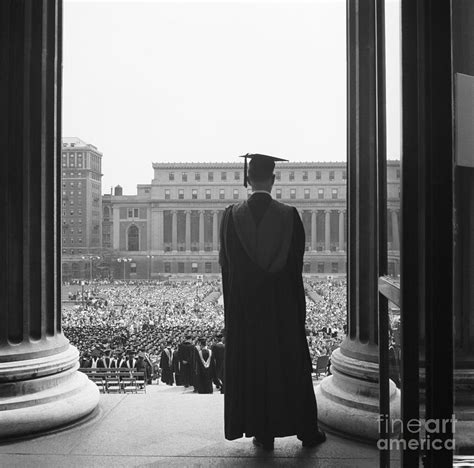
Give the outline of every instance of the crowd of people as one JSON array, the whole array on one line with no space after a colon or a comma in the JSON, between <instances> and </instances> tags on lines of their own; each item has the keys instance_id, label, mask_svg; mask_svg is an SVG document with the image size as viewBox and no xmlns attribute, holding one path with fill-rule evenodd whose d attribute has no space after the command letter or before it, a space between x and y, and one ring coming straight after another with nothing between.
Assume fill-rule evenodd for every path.
<instances>
[{"instance_id":1,"label":"crowd of people","mask_svg":"<svg viewBox=\"0 0 474 468\"><path fill-rule=\"evenodd\" d=\"M163 354L167 348L177 356L178 349L183 343L191 341L194 345L200 340L210 349L218 343L224 330L224 313L222 301L215 300L221 288L220 280L205 281L194 281L142 283L106 282L92 284L78 288L73 285L68 285L67 302L63 308L63 329L70 342L79 349L82 363L91 364L108 358L116 366L129 358L134 359L143 358L152 378L158 377L163 366ZM346 281L342 280L305 281L307 312L306 329L311 358L315 364L318 356L329 355L341 342L345 334L346 316Z\"/></svg>"}]
</instances>

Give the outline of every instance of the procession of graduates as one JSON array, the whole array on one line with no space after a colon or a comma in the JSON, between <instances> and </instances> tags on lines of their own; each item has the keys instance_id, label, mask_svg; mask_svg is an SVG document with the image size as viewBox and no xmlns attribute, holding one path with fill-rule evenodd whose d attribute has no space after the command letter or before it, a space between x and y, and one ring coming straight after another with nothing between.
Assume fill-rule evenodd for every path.
<instances>
[{"instance_id":1,"label":"procession of graduates","mask_svg":"<svg viewBox=\"0 0 474 468\"><path fill-rule=\"evenodd\" d=\"M161 370L161 381L170 386L174 384L188 388L193 385L195 393L204 394L213 393L213 383L221 393L224 393L224 352L225 348L223 336L218 334L217 341L210 349L205 338L198 339L196 343L193 343L191 335L187 335L175 351L172 346L172 342L168 342L166 346L161 353L159 366Z\"/></svg>"}]
</instances>

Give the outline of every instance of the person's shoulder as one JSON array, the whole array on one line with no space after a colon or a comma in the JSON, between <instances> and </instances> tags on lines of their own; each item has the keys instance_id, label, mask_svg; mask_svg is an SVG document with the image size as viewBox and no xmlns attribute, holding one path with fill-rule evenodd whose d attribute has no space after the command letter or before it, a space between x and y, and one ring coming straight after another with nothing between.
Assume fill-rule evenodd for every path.
<instances>
[{"instance_id":1,"label":"person's shoulder","mask_svg":"<svg viewBox=\"0 0 474 468\"><path fill-rule=\"evenodd\" d=\"M279 201L274 199L272 199L272 203L275 208L276 209L280 211L288 214L296 211L296 208L292 206Z\"/></svg>"}]
</instances>

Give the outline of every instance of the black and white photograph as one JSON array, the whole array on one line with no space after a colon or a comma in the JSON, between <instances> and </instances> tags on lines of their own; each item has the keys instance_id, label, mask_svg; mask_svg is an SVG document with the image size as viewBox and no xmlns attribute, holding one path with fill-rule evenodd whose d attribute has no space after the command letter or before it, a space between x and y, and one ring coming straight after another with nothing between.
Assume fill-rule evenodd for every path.
<instances>
[{"instance_id":1,"label":"black and white photograph","mask_svg":"<svg viewBox=\"0 0 474 468\"><path fill-rule=\"evenodd\" d=\"M474 0L0 0L0 204L4 213L0 235L0 468L242 467L407 468L474 467Z\"/></svg>"}]
</instances>

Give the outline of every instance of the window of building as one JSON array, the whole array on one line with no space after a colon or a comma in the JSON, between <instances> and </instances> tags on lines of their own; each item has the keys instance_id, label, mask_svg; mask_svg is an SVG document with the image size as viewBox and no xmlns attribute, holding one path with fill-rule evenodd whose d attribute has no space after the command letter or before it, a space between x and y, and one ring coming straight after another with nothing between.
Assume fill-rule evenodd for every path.
<instances>
[{"instance_id":1,"label":"window of building","mask_svg":"<svg viewBox=\"0 0 474 468\"><path fill-rule=\"evenodd\" d=\"M316 171L316 180L321 180L321 171Z\"/></svg>"},{"instance_id":2,"label":"window of building","mask_svg":"<svg viewBox=\"0 0 474 468\"><path fill-rule=\"evenodd\" d=\"M280 179L281 181L281 171L276 171L275 174L275 179L279 181Z\"/></svg>"},{"instance_id":3,"label":"window of building","mask_svg":"<svg viewBox=\"0 0 474 468\"><path fill-rule=\"evenodd\" d=\"M205 262L205 273L211 273L212 271L212 263L210 262Z\"/></svg>"},{"instance_id":4,"label":"window of building","mask_svg":"<svg viewBox=\"0 0 474 468\"><path fill-rule=\"evenodd\" d=\"M180 199L180 200L184 199L184 189L179 189L178 192L178 199Z\"/></svg>"},{"instance_id":5,"label":"window of building","mask_svg":"<svg viewBox=\"0 0 474 468\"><path fill-rule=\"evenodd\" d=\"M303 181L307 181L308 179L308 173L307 171L303 171L302 179Z\"/></svg>"},{"instance_id":6,"label":"window of building","mask_svg":"<svg viewBox=\"0 0 474 468\"><path fill-rule=\"evenodd\" d=\"M345 180L347 179L347 171L345 170L343 171L342 172L342 179Z\"/></svg>"},{"instance_id":7,"label":"window of building","mask_svg":"<svg viewBox=\"0 0 474 468\"><path fill-rule=\"evenodd\" d=\"M324 273L325 267L325 266L324 262L318 262L317 267L318 273Z\"/></svg>"},{"instance_id":8,"label":"window of building","mask_svg":"<svg viewBox=\"0 0 474 468\"><path fill-rule=\"evenodd\" d=\"M74 214L74 210L70 210L70 215L73 216Z\"/></svg>"},{"instance_id":9,"label":"window of building","mask_svg":"<svg viewBox=\"0 0 474 468\"><path fill-rule=\"evenodd\" d=\"M82 243L82 238L78 238L78 243Z\"/></svg>"},{"instance_id":10,"label":"window of building","mask_svg":"<svg viewBox=\"0 0 474 468\"><path fill-rule=\"evenodd\" d=\"M227 173L225 172L221 172L221 179L222 181L226 181L227 179Z\"/></svg>"},{"instance_id":11,"label":"window of building","mask_svg":"<svg viewBox=\"0 0 474 468\"><path fill-rule=\"evenodd\" d=\"M208 172L208 181L213 181L214 179L214 173L212 172Z\"/></svg>"},{"instance_id":12,"label":"window of building","mask_svg":"<svg viewBox=\"0 0 474 468\"><path fill-rule=\"evenodd\" d=\"M174 181L174 173L169 173L169 181Z\"/></svg>"},{"instance_id":13,"label":"window of building","mask_svg":"<svg viewBox=\"0 0 474 468\"><path fill-rule=\"evenodd\" d=\"M225 189L220 189L219 192L219 199L225 199Z\"/></svg>"},{"instance_id":14,"label":"window of building","mask_svg":"<svg viewBox=\"0 0 474 468\"><path fill-rule=\"evenodd\" d=\"M234 180L240 180L240 173L239 171L235 171L234 174Z\"/></svg>"},{"instance_id":15,"label":"window of building","mask_svg":"<svg viewBox=\"0 0 474 468\"><path fill-rule=\"evenodd\" d=\"M206 189L205 194L205 198L207 199L211 199L211 191L210 189Z\"/></svg>"},{"instance_id":16,"label":"window of building","mask_svg":"<svg viewBox=\"0 0 474 468\"><path fill-rule=\"evenodd\" d=\"M127 210L127 217L129 218L133 218L133 208L132 210L131 208Z\"/></svg>"},{"instance_id":17,"label":"window of building","mask_svg":"<svg viewBox=\"0 0 474 468\"><path fill-rule=\"evenodd\" d=\"M304 273L310 273L311 271L311 267L310 263L304 263L303 270Z\"/></svg>"},{"instance_id":18,"label":"window of building","mask_svg":"<svg viewBox=\"0 0 474 468\"><path fill-rule=\"evenodd\" d=\"M277 199L281 199L282 197L282 189L278 188L280 189L276 189L276 197Z\"/></svg>"},{"instance_id":19,"label":"window of building","mask_svg":"<svg viewBox=\"0 0 474 468\"><path fill-rule=\"evenodd\" d=\"M167 273L171 273L171 263L169 262L164 262L164 272Z\"/></svg>"},{"instance_id":20,"label":"window of building","mask_svg":"<svg viewBox=\"0 0 474 468\"><path fill-rule=\"evenodd\" d=\"M338 190L337 188L333 188L331 191L331 198L333 199L337 199L338 197Z\"/></svg>"},{"instance_id":21,"label":"window of building","mask_svg":"<svg viewBox=\"0 0 474 468\"><path fill-rule=\"evenodd\" d=\"M128 232L128 251L138 251L139 249L139 230L137 226L133 225L129 227Z\"/></svg>"},{"instance_id":22,"label":"window of building","mask_svg":"<svg viewBox=\"0 0 474 468\"><path fill-rule=\"evenodd\" d=\"M201 173L197 172L195 174L195 179L196 181L200 181L200 174Z\"/></svg>"},{"instance_id":23,"label":"window of building","mask_svg":"<svg viewBox=\"0 0 474 468\"><path fill-rule=\"evenodd\" d=\"M194 273L198 273L198 264L196 263L192 263L191 266L191 272Z\"/></svg>"},{"instance_id":24,"label":"window of building","mask_svg":"<svg viewBox=\"0 0 474 468\"><path fill-rule=\"evenodd\" d=\"M233 199L238 199L239 197L239 190L237 189L233 189Z\"/></svg>"},{"instance_id":25,"label":"window of building","mask_svg":"<svg viewBox=\"0 0 474 468\"><path fill-rule=\"evenodd\" d=\"M332 262L331 265L331 272L334 273L338 273L339 271L339 266L338 262Z\"/></svg>"},{"instance_id":26,"label":"window of building","mask_svg":"<svg viewBox=\"0 0 474 468\"><path fill-rule=\"evenodd\" d=\"M324 199L324 189L322 188L318 188L318 199Z\"/></svg>"},{"instance_id":27,"label":"window of building","mask_svg":"<svg viewBox=\"0 0 474 468\"><path fill-rule=\"evenodd\" d=\"M192 199L197 199L198 197L198 193L197 189L192 189Z\"/></svg>"},{"instance_id":28,"label":"window of building","mask_svg":"<svg viewBox=\"0 0 474 468\"><path fill-rule=\"evenodd\" d=\"M290 189L290 199L296 199L296 189Z\"/></svg>"},{"instance_id":29,"label":"window of building","mask_svg":"<svg viewBox=\"0 0 474 468\"><path fill-rule=\"evenodd\" d=\"M178 273L184 273L184 262L178 262Z\"/></svg>"},{"instance_id":30,"label":"window of building","mask_svg":"<svg viewBox=\"0 0 474 468\"><path fill-rule=\"evenodd\" d=\"M187 182L188 178L187 177L187 173L184 173L183 171L182 176L182 180L183 182Z\"/></svg>"},{"instance_id":31,"label":"window of building","mask_svg":"<svg viewBox=\"0 0 474 468\"><path fill-rule=\"evenodd\" d=\"M170 189L165 189L165 200L170 200Z\"/></svg>"},{"instance_id":32,"label":"window of building","mask_svg":"<svg viewBox=\"0 0 474 468\"><path fill-rule=\"evenodd\" d=\"M396 178L399 179L400 179L401 172L400 169L397 169L396 172Z\"/></svg>"},{"instance_id":33,"label":"window of building","mask_svg":"<svg viewBox=\"0 0 474 468\"><path fill-rule=\"evenodd\" d=\"M137 270L137 266L136 263L131 263L130 266L130 273L132 274L136 274Z\"/></svg>"},{"instance_id":34,"label":"window of building","mask_svg":"<svg viewBox=\"0 0 474 468\"><path fill-rule=\"evenodd\" d=\"M334 180L335 178L335 171L329 171L329 180Z\"/></svg>"},{"instance_id":35,"label":"window of building","mask_svg":"<svg viewBox=\"0 0 474 468\"><path fill-rule=\"evenodd\" d=\"M310 190L309 188L305 188L304 191L304 199L309 199L310 197Z\"/></svg>"},{"instance_id":36,"label":"window of building","mask_svg":"<svg viewBox=\"0 0 474 468\"><path fill-rule=\"evenodd\" d=\"M134 208L134 216L135 218L139 218L139 210L138 208Z\"/></svg>"},{"instance_id":37,"label":"window of building","mask_svg":"<svg viewBox=\"0 0 474 468\"><path fill-rule=\"evenodd\" d=\"M295 179L295 175L294 171L291 171L289 174L289 180L292 181Z\"/></svg>"}]
</instances>

